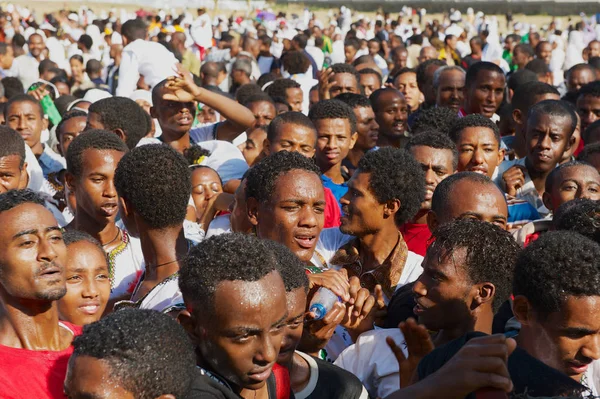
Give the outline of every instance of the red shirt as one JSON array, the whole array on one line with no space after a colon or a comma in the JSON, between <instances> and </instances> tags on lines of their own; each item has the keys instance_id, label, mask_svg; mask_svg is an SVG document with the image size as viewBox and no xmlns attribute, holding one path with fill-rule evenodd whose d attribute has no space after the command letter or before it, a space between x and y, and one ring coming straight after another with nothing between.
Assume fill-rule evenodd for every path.
<instances>
[{"instance_id":1,"label":"red shirt","mask_svg":"<svg viewBox=\"0 0 600 399\"><path fill-rule=\"evenodd\" d=\"M37 351L11 347L0 345L0 397L4 399L20 399L24 398L49 399L64 399L63 387L67 369L68 361L73 351L72 345L61 351ZM60 324L71 331L75 337L82 333L82 327L61 321Z\"/></svg>"},{"instance_id":2,"label":"red shirt","mask_svg":"<svg viewBox=\"0 0 600 399\"><path fill-rule=\"evenodd\" d=\"M326 207L324 213L325 220L324 223L324 228L336 227L340 226L340 218L341 214L339 206L337 200L329 188L324 188L325 194Z\"/></svg>"},{"instance_id":3,"label":"red shirt","mask_svg":"<svg viewBox=\"0 0 600 399\"><path fill-rule=\"evenodd\" d=\"M408 222L401 226L399 230L403 237L407 245L409 250L419 255L424 256L429 245L429 242L431 238L431 233L429 229L427 224L417 224Z\"/></svg>"}]
</instances>

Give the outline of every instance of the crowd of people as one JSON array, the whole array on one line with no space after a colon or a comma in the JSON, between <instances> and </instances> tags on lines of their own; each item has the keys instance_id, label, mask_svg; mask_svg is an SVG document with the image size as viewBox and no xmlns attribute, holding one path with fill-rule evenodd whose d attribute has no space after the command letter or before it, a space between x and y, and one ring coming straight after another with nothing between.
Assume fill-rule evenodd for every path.
<instances>
[{"instance_id":1,"label":"crowd of people","mask_svg":"<svg viewBox=\"0 0 600 399\"><path fill-rule=\"evenodd\" d=\"M205 8L192 12L95 13L87 7L36 16L27 9L8 5L0 15L0 398L198 398L299 399L599 397L600 389L600 21L596 16L567 21L556 19L541 28L508 18L503 30L494 16L454 10L433 20L423 9L404 8L400 14L378 13L370 19L343 6L324 21L307 10L300 16L259 9L249 17L210 16Z\"/></svg>"}]
</instances>

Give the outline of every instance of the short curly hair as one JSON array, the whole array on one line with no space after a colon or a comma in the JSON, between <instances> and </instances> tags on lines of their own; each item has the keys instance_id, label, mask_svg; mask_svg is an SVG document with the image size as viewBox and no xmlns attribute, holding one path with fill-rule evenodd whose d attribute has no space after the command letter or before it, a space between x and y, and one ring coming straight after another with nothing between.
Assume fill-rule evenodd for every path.
<instances>
[{"instance_id":1,"label":"short curly hair","mask_svg":"<svg viewBox=\"0 0 600 399\"><path fill-rule=\"evenodd\" d=\"M194 378L196 362L195 355L192 345L184 329L171 317L152 310L132 309L125 309L112 313L98 321L84 327L83 334L73 340L74 349L72 359L82 356L98 359L108 366L111 380L115 381L136 398L143 399L151 399L166 394L182 397L186 395Z\"/></svg>"},{"instance_id":2,"label":"short curly hair","mask_svg":"<svg viewBox=\"0 0 600 399\"><path fill-rule=\"evenodd\" d=\"M556 211L553 223L557 230L567 230L576 232L589 238L600 244L600 202L584 198L575 199L564 204L559 207L560 212Z\"/></svg>"},{"instance_id":3,"label":"short curly hair","mask_svg":"<svg viewBox=\"0 0 600 399\"><path fill-rule=\"evenodd\" d=\"M286 72L292 75L298 74L302 74L306 73L311 65L311 63L307 56L304 52L300 51L289 51L282 56L282 65Z\"/></svg>"},{"instance_id":4,"label":"short curly hair","mask_svg":"<svg viewBox=\"0 0 600 399\"><path fill-rule=\"evenodd\" d=\"M115 186L119 196L131 203L136 212L151 229L160 229L181 225L185 218L192 187L190 170L184 157L172 148L163 144L152 144L135 148L124 156L119 163L115 173Z\"/></svg>"},{"instance_id":5,"label":"short curly hair","mask_svg":"<svg viewBox=\"0 0 600 399\"><path fill-rule=\"evenodd\" d=\"M365 96L365 95L353 93L344 93L335 97L335 100L342 101L353 109L367 107L371 108L371 104L368 97Z\"/></svg>"},{"instance_id":6,"label":"short curly hair","mask_svg":"<svg viewBox=\"0 0 600 399\"><path fill-rule=\"evenodd\" d=\"M0 159L8 156L15 155L19 156L20 160L20 167L22 168L24 164L26 156L25 147L25 143L23 139L19 133L11 128L5 125L0 125L0 143L3 143L0 147Z\"/></svg>"},{"instance_id":7,"label":"short curly hair","mask_svg":"<svg viewBox=\"0 0 600 399\"><path fill-rule=\"evenodd\" d=\"M62 117L62 119L57 126L55 130L55 134L58 141L60 141L60 137L62 134L62 129L65 123L69 120L78 117L83 117L87 118L88 114L86 112L78 110L73 110L65 113Z\"/></svg>"},{"instance_id":8,"label":"short curly hair","mask_svg":"<svg viewBox=\"0 0 600 399\"><path fill-rule=\"evenodd\" d=\"M592 144L588 145L585 145L583 150L578 154L577 159L579 161L585 162L586 163L591 164L591 158L592 158L594 154L600 154L600 142Z\"/></svg>"},{"instance_id":9,"label":"short curly hair","mask_svg":"<svg viewBox=\"0 0 600 399\"><path fill-rule=\"evenodd\" d=\"M99 241L87 233L82 231L76 230L66 230L63 234L63 240L66 246L79 242L85 241L90 243L95 246L104 253L104 251Z\"/></svg>"},{"instance_id":10,"label":"short curly hair","mask_svg":"<svg viewBox=\"0 0 600 399\"><path fill-rule=\"evenodd\" d=\"M411 128L412 134L419 134L421 131L431 129L437 130L445 134L449 134L452 126L459 118L456 112L450 108L442 107L432 107L419 112L412 124Z\"/></svg>"},{"instance_id":11,"label":"short curly hair","mask_svg":"<svg viewBox=\"0 0 600 399\"><path fill-rule=\"evenodd\" d=\"M0 213L10 210L20 205L27 203L31 203L44 206L45 203L42 197L37 193L29 189L22 190L11 190L4 193L0 194Z\"/></svg>"},{"instance_id":12,"label":"short curly hair","mask_svg":"<svg viewBox=\"0 0 600 399\"><path fill-rule=\"evenodd\" d=\"M311 120L307 116L300 112L290 111L291 112L286 112L277 116L272 120L267 129L267 139L272 143L274 142L278 135L282 127L287 124L302 126L313 131L316 138L317 132L315 127Z\"/></svg>"},{"instance_id":13,"label":"short curly hair","mask_svg":"<svg viewBox=\"0 0 600 399\"><path fill-rule=\"evenodd\" d=\"M312 160L296 152L281 151L269 155L262 160L250 169L247 176L246 191L246 199L254 198L260 203L267 203L270 199L276 185L277 179L281 176L293 170L303 170L309 173L313 173L320 178L320 170Z\"/></svg>"},{"instance_id":14,"label":"short curly hair","mask_svg":"<svg viewBox=\"0 0 600 399\"><path fill-rule=\"evenodd\" d=\"M527 117L528 120L537 114L548 115L559 118L568 118L570 121L570 130L568 138L570 138L576 128L578 120L576 112L572 106L567 102L560 100L544 100L537 103L530 108Z\"/></svg>"},{"instance_id":15,"label":"short curly hair","mask_svg":"<svg viewBox=\"0 0 600 399\"><path fill-rule=\"evenodd\" d=\"M273 98L278 97L286 98L287 97L286 93L287 89L294 88L301 88L301 85L297 82L291 79L276 79L266 88L265 92Z\"/></svg>"},{"instance_id":16,"label":"short curly hair","mask_svg":"<svg viewBox=\"0 0 600 399\"><path fill-rule=\"evenodd\" d=\"M334 74L338 74L345 73L353 75L355 78L358 86L360 87L360 76L357 71L355 67L349 64L342 63L338 63L330 66L333 73Z\"/></svg>"},{"instance_id":17,"label":"short curly hair","mask_svg":"<svg viewBox=\"0 0 600 399\"><path fill-rule=\"evenodd\" d=\"M235 94L235 99L241 104L246 104L249 98L258 94L264 94L261 89L257 84L253 83L249 83L243 85L238 88Z\"/></svg>"},{"instance_id":18,"label":"short curly hair","mask_svg":"<svg viewBox=\"0 0 600 399\"><path fill-rule=\"evenodd\" d=\"M201 314L205 317L212 315L214 311L214 297L219 283L226 281L238 281L251 282L258 281L274 271L278 270L277 260L265 242L253 235L238 233L230 233L211 237L205 240L191 250L185 259L180 270L179 285L185 304L196 314Z\"/></svg>"},{"instance_id":19,"label":"short curly hair","mask_svg":"<svg viewBox=\"0 0 600 399\"><path fill-rule=\"evenodd\" d=\"M311 121L316 125L316 121L326 119L343 119L348 120L351 128L350 135L356 132L356 117L352 108L345 103L336 99L329 100L322 100L313 105L310 110L308 116Z\"/></svg>"},{"instance_id":20,"label":"short curly hair","mask_svg":"<svg viewBox=\"0 0 600 399\"><path fill-rule=\"evenodd\" d=\"M600 133L600 118L589 125L587 127L582 133L582 140L587 144L590 140L592 135L595 135L597 138Z\"/></svg>"},{"instance_id":21,"label":"short curly hair","mask_svg":"<svg viewBox=\"0 0 600 399\"><path fill-rule=\"evenodd\" d=\"M192 146L184 150L183 154L189 166L196 165L202 156L207 157L211 155L211 152L205 149L199 145L192 145Z\"/></svg>"},{"instance_id":22,"label":"short curly hair","mask_svg":"<svg viewBox=\"0 0 600 399\"><path fill-rule=\"evenodd\" d=\"M288 248L283 244L270 240L263 240L267 246L273 253L277 262L277 268L283 280L287 293L295 290L301 288L308 294L309 282L305 270L305 266L301 260Z\"/></svg>"},{"instance_id":23,"label":"short curly hair","mask_svg":"<svg viewBox=\"0 0 600 399\"><path fill-rule=\"evenodd\" d=\"M455 143L444 133L434 130L425 130L410 138L405 148L410 152L413 147L422 146L430 147L435 149L450 150L452 154L452 163L453 171L456 170L458 163L458 152Z\"/></svg>"},{"instance_id":24,"label":"short curly hair","mask_svg":"<svg viewBox=\"0 0 600 399\"><path fill-rule=\"evenodd\" d=\"M465 268L470 279L473 284L491 282L496 288L492 306L495 314L503 303L510 298L512 287L512 280L515 260L520 250L520 247L509 232L493 224L469 219L462 219L443 224L431 233L434 240L427 251L428 255L433 254L444 256L450 255L460 248L464 248L466 252L465 260L462 264Z\"/></svg>"},{"instance_id":25,"label":"short curly hair","mask_svg":"<svg viewBox=\"0 0 600 399\"><path fill-rule=\"evenodd\" d=\"M590 168L594 171L597 171L593 166L581 161L569 161L569 162L559 165L550 172L545 181L545 191L550 193L553 189L555 183L560 183L555 181L557 177L558 177L567 169L573 168L575 167Z\"/></svg>"},{"instance_id":26,"label":"short curly hair","mask_svg":"<svg viewBox=\"0 0 600 399\"><path fill-rule=\"evenodd\" d=\"M600 80L596 80L585 85L580 88L578 98L589 95L595 97L600 97Z\"/></svg>"},{"instance_id":27,"label":"short curly hair","mask_svg":"<svg viewBox=\"0 0 600 399\"><path fill-rule=\"evenodd\" d=\"M473 127L480 128L485 128L490 129L493 133L499 147L501 142L501 138L498 126L488 118L480 114L471 114L464 117L455 119L453 124L450 126L449 135L452 140L456 143L460 140L460 135L464 129Z\"/></svg>"},{"instance_id":28,"label":"short curly hair","mask_svg":"<svg viewBox=\"0 0 600 399\"><path fill-rule=\"evenodd\" d=\"M105 130L113 131L116 129L122 129L126 136L125 141L129 149L135 148L138 143L147 133L147 123L144 110L134 101L125 97L110 97L98 101L92 104L89 109L89 113L95 113L99 116Z\"/></svg>"},{"instance_id":29,"label":"short curly hair","mask_svg":"<svg viewBox=\"0 0 600 399\"><path fill-rule=\"evenodd\" d=\"M103 151L117 151L125 153L129 150L124 142L120 140L118 136L111 132L104 130L91 129L82 133L73 140L68 149L66 155L67 171L76 177L80 177L83 169L83 156L85 151L89 149Z\"/></svg>"},{"instance_id":30,"label":"short curly hair","mask_svg":"<svg viewBox=\"0 0 600 399\"><path fill-rule=\"evenodd\" d=\"M598 267L598 260L600 256L600 245L586 237L572 231L551 231L543 234L535 241L524 249L518 257L516 263L513 282L513 292L515 296L521 295L527 298L533 309L541 314L543 318L551 313L560 311L567 297L600 296L600 275Z\"/></svg>"},{"instance_id":31,"label":"short curly hair","mask_svg":"<svg viewBox=\"0 0 600 399\"><path fill-rule=\"evenodd\" d=\"M359 162L356 173L370 173L369 188L379 202L383 203L396 199L400 201L401 206L395 216L395 223L399 226L410 220L416 215L425 196L425 176L421 167L407 150L385 147L375 151L367 152Z\"/></svg>"}]
</instances>

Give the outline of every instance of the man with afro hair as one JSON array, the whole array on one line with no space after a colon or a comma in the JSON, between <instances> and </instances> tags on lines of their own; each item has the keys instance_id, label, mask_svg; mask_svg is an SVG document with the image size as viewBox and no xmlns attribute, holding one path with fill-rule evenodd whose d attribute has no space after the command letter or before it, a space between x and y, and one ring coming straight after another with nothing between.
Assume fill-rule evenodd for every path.
<instances>
[{"instance_id":1,"label":"man with afro hair","mask_svg":"<svg viewBox=\"0 0 600 399\"><path fill-rule=\"evenodd\" d=\"M270 84L265 90L268 95L272 98L279 97L284 98L290 106L292 111L303 112L304 95L300 84L292 79L277 79Z\"/></svg>"}]
</instances>

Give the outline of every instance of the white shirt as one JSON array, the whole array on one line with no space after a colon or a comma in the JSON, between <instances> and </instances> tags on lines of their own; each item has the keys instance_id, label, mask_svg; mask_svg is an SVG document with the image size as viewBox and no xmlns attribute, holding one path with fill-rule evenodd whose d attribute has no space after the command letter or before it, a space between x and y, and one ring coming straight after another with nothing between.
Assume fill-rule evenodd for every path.
<instances>
[{"instance_id":1,"label":"white shirt","mask_svg":"<svg viewBox=\"0 0 600 399\"><path fill-rule=\"evenodd\" d=\"M212 42L213 34L211 20L210 16L206 13L202 14L204 15L199 16L193 23L190 29L192 38L196 44L202 47L207 48L212 47Z\"/></svg>"},{"instance_id":2,"label":"white shirt","mask_svg":"<svg viewBox=\"0 0 600 399\"><path fill-rule=\"evenodd\" d=\"M383 398L400 389L399 364L394 354L385 341L387 336L392 337L396 343L403 351L404 355L408 356L404 336L399 328L372 330L361 334L355 343L344 350L337 359L334 364L356 375L366 388L370 396Z\"/></svg>"},{"instance_id":3,"label":"white shirt","mask_svg":"<svg viewBox=\"0 0 600 399\"><path fill-rule=\"evenodd\" d=\"M175 67L178 62L174 55L161 44L154 42L139 39L127 45L123 50L119 73L119 83L116 92L117 96L128 97L136 90L137 84L141 74L145 79L145 83L151 87L155 86L167 77L175 75Z\"/></svg>"},{"instance_id":4,"label":"white shirt","mask_svg":"<svg viewBox=\"0 0 600 399\"><path fill-rule=\"evenodd\" d=\"M324 62L325 56L323 52L320 48L318 48L313 45L314 46L307 46L305 50L306 50L307 53L311 55L315 62L319 71L322 69Z\"/></svg>"},{"instance_id":5,"label":"white shirt","mask_svg":"<svg viewBox=\"0 0 600 399\"><path fill-rule=\"evenodd\" d=\"M207 230L205 239L207 239L213 236L230 233L232 232L231 229L230 215L228 214L218 216L211 221Z\"/></svg>"},{"instance_id":6,"label":"white shirt","mask_svg":"<svg viewBox=\"0 0 600 399\"><path fill-rule=\"evenodd\" d=\"M108 254L110 261L109 263L112 269L111 290L110 299L115 298L132 293L140 278L144 269L144 261L141 246L141 241L137 238L133 237L123 230L123 240L120 245Z\"/></svg>"},{"instance_id":7,"label":"white shirt","mask_svg":"<svg viewBox=\"0 0 600 399\"><path fill-rule=\"evenodd\" d=\"M9 72L10 75L16 77L21 81L23 85L25 90L26 90L34 83L39 79L39 63L34 57L29 54L25 54L18 57L14 59L13 64Z\"/></svg>"}]
</instances>

